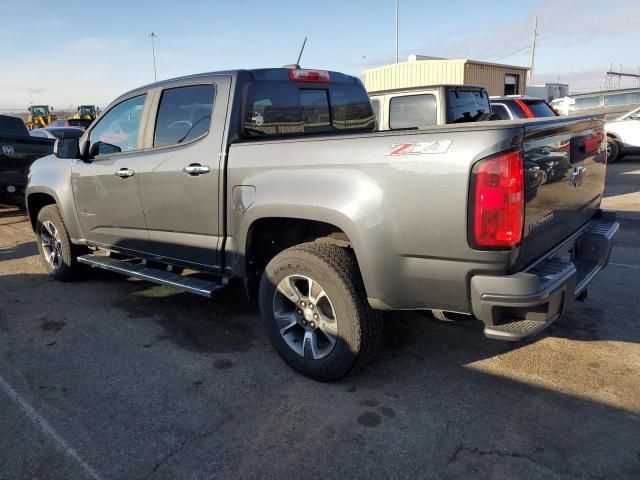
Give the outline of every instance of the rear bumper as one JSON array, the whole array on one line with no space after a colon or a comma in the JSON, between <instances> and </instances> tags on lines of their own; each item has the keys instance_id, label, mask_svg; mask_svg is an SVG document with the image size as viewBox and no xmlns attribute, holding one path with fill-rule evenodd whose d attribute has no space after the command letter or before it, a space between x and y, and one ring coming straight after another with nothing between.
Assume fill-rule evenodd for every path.
<instances>
[{"instance_id":1,"label":"rear bumper","mask_svg":"<svg viewBox=\"0 0 640 480\"><path fill-rule=\"evenodd\" d=\"M490 338L516 341L535 334L541 331L562 315L567 305L577 297L584 297L588 285L599 271L606 266L609 260L614 238L619 228L615 212L600 212L599 217L591 221L547 256L524 271L505 276L475 275L471 280L471 301L474 315L485 323L485 335ZM569 260L567 252L572 252Z\"/></svg>"},{"instance_id":2,"label":"rear bumper","mask_svg":"<svg viewBox=\"0 0 640 480\"><path fill-rule=\"evenodd\" d=\"M26 187L28 180L28 176L27 172L15 171L8 171L4 170L0 172L0 193L7 193L7 187L13 187L19 191L24 191Z\"/></svg>"}]
</instances>

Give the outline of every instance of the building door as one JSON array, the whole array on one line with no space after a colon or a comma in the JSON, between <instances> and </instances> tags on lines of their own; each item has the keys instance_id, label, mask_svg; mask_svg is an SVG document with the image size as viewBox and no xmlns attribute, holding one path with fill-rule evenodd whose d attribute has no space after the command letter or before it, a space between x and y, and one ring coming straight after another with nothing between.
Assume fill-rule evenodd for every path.
<instances>
[{"instance_id":1,"label":"building door","mask_svg":"<svg viewBox=\"0 0 640 480\"><path fill-rule=\"evenodd\" d=\"M520 95L519 86L519 74L505 74L504 91L504 95Z\"/></svg>"}]
</instances>

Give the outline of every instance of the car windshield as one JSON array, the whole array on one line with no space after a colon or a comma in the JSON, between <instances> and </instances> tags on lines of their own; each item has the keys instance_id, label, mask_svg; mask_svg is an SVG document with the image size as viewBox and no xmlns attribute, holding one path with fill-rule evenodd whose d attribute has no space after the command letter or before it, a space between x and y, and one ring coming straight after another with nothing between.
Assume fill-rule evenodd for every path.
<instances>
[{"instance_id":1,"label":"car windshield","mask_svg":"<svg viewBox=\"0 0 640 480\"><path fill-rule=\"evenodd\" d=\"M629 112L618 118L615 119L618 120L623 120L629 118L635 118L639 116L640 116L640 107Z\"/></svg>"}]
</instances>

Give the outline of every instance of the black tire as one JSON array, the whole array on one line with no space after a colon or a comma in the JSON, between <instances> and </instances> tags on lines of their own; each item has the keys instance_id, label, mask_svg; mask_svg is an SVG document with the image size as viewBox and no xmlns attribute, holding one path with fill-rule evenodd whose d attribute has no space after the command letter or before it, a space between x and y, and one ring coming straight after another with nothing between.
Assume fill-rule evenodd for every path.
<instances>
[{"instance_id":1,"label":"black tire","mask_svg":"<svg viewBox=\"0 0 640 480\"><path fill-rule=\"evenodd\" d=\"M362 279L354 256L350 250L325 242L311 242L292 247L276 255L268 264L263 274L260 286L259 297L261 315L268 337L278 353L293 369L306 376L319 381L335 381L362 368L374 357L382 342L383 322L380 312L373 310L368 304ZM322 286L333 307L338 334L332 350L323 359L306 358L292 349L280 333L274 313L274 300L278 283L292 275L302 275L311 279Z\"/></svg>"},{"instance_id":2,"label":"black tire","mask_svg":"<svg viewBox=\"0 0 640 480\"><path fill-rule=\"evenodd\" d=\"M36 225L36 234L39 252L42 260L48 273L57 280L62 281L70 281L76 278L78 273L83 267L77 263L77 256L87 253L88 250L84 247L77 246L72 244L58 208L56 205L47 205L41 209L38 213ZM47 253L45 250L45 240L49 238L46 227L49 223L54 225L57 236L56 257L60 260L56 262L50 262L46 260Z\"/></svg>"},{"instance_id":3,"label":"black tire","mask_svg":"<svg viewBox=\"0 0 640 480\"><path fill-rule=\"evenodd\" d=\"M607 138L607 163L613 163L620 158L620 151L621 151L619 142L612 138Z\"/></svg>"}]
</instances>

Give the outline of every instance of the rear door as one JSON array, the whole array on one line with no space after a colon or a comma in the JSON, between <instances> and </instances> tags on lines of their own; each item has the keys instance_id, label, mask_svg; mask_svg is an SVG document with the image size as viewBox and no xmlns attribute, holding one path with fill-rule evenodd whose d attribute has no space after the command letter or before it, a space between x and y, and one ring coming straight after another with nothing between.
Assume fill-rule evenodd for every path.
<instances>
[{"instance_id":1,"label":"rear door","mask_svg":"<svg viewBox=\"0 0 640 480\"><path fill-rule=\"evenodd\" d=\"M537 168L537 182L527 184L523 240L516 268L520 268L554 247L577 230L592 218L599 207L604 189L606 169L606 142L601 118L587 117L576 117L565 119L555 117L554 119L525 122L524 148L525 168Z\"/></svg>"},{"instance_id":2,"label":"rear door","mask_svg":"<svg viewBox=\"0 0 640 480\"><path fill-rule=\"evenodd\" d=\"M147 94L141 94L124 100L107 111L97 122L88 134L90 160L75 160L72 169L72 184L76 206L84 235L92 244L115 247L119 249L144 252L148 252L149 248L148 236L142 208L139 183L141 166L140 159L140 151L142 144L141 126L146 104L148 109Z\"/></svg>"},{"instance_id":3,"label":"rear door","mask_svg":"<svg viewBox=\"0 0 640 480\"><path fill-rule=\"evenodd\" d=\"M146 149L141 158L142 174L140 178L143 205L153 253L164 258L190 264L198 268L217 270L220 266L219 251L223 230L219 213L220 172L224 165L224 141L226 114L231 81L229 76L217 76L212 79L173 85L157 92L153 116L149 124L154 127L147 132Z\"/></svg>"}]
</instances>

